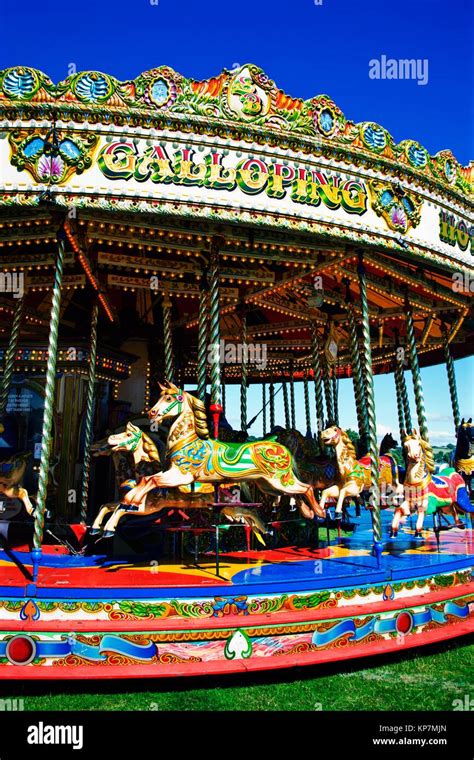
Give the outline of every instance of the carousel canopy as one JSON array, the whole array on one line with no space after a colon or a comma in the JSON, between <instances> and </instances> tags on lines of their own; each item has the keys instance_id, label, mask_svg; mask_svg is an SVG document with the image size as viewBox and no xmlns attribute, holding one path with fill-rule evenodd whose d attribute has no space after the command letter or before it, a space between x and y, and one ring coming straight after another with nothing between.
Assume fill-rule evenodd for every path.
<instances>
[{"instance_id":1,"label":"carousel canopy","mask_svg":"<svg viewBox=\"0 0 474 760\"><path fill-rule=\"evenodd\" d=\"M337 343L337 374L351 374L347 306L351 301L356 317L360 311L357 269L362 255L367 278L374 371L390 371L397 344L404 342L407 299L412 307L421 364L435 363L443 359L443 336L447 336L456 357L472 351L471 286L474 275L472 264L472 166L462 167L448 149L433 156L415 139L396 143L386 129L372 122L353 123L326 94L305 101L285 94L258 67L249 64L204 81L189 80L164 65L125 83L98 72L77 72L56 85L38 70L20 66L0 72L0 252L1 260L0 307L7 336L13 308L11 292L26 288L25 332L46 340L55 262L57 211L63 211L67 233L61 311L61 334L74 340L86 336L91 289L98 294L102 305L101 340L118 349L129 335L160 343L162 336L161 300L171 298L174 341L181 377L192 383L196 370L199 296L205 284L211 244L219 250L221 337L229 351L226 380L240 377L239 355L232 362L231 349L241 338L244 314L249 345L268 351L263 367L260 355L250 356L249 377L254 380L305 374L311 367L311 331L315 325L322 345Z\"/></svg>"}]
</instances>

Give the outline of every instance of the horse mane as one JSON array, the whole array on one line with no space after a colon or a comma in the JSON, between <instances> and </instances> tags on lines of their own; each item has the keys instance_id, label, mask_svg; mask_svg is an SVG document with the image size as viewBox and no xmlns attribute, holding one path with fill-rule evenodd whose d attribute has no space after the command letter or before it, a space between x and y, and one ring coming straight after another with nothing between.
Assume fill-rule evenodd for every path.
<instances>
[{"instance_id":1,"label":"horse mane","mask_svg":"<svg viewBox=\"0 0 474 760\"><path fill-rule=\"evenodd\" d=\"M188 400L194 415L195 427L196 432L201 439L209 439L209 433L206 409L204 403L199 399L191 394L187 393Z\"/></svg>"},{"instance_id":2,"label":"horse mane","mask_svg":"<svg viewBox=\"0 0 474 760\"><path fill-rule=\"evenodd\" d=\"M149 460L154 461L160 462L160 456L157 448L155 444L151 438L145 433L141 430L142 439L142 443L143 449Z\"/></svg>"},{"instance_id":3,"label":"horse mane","mask_svg":"<svg viewBox=\"0 0 474 760\"><path fill-rule=\"evenodd\" d=\"M345 430L341 430L341 437L346 449L351 456L355 459L357 459L356 450L354 445L351 439Z\"/></svg>"}]
</instances>

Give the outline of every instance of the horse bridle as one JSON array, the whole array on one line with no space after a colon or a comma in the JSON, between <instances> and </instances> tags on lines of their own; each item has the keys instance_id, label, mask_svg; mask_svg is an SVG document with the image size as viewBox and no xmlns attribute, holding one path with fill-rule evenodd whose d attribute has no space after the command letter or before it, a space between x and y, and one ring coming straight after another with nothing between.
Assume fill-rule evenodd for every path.
<instances>
[{"instance_id":1,"label":"horse bridle","mask_svg":"<svg viewBox=\"0 0 474 760\"><path fill-rule=\"evenodd\" d=\"M179 415L181 413L184 399L183 392L179 388L177 394L172 394L176 396L176 400L171 403L161 414L160 417L162 418L178 404L178 409L177 414Z\"/></svg>"}]
</instances>

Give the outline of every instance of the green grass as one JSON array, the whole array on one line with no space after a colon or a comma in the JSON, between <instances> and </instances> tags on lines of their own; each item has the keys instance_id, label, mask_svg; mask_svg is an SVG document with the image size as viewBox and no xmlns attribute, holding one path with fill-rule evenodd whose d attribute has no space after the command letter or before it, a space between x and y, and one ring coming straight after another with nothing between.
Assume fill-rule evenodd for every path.
<instances>
[{"instance_id":1,"label":"green grass","mask_svg":"<svg viewBox=\"0 0 474 760\"><path fill-rule=\"evenodd\" d=\"M311 710L393 710L426 711L453 710L453 699L474 698L474 679L472 665L474 658L474 637L455 640L417 651L409 650L391 656L318 667L299 668L268 673L210 678L144 680L140 681L37 683L2 684L0 697L23 697L25 710L102 710L111 711L134 710L212 711Z\"/></svg>"}]
</instances>

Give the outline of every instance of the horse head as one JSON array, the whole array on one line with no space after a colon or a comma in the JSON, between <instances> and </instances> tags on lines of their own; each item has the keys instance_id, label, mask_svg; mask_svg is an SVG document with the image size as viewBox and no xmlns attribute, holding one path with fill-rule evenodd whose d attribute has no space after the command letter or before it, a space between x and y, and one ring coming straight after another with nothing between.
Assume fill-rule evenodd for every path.
<instances>
[{"instance_id":1,"label":"horse head","mask_svg":"<svg viewBox=\"0 0 474 760\"><path fill-rule=\"evenodd\" d=\"M398 442L394 438L390 431L383 438L380 445L380 454L382 455L388 452L392 449L398 447Z\"/></svg>"},{"instance_id":2,"label":"horse head","mask_svg":"<svg viewBox=\"0 0 474 760\"><path fill-rule=\"evenodd\" d=\"M338 444L341 439L342 434L342 430L336 425L331 425L322 431L320 435L321 443L325 446L330 446L334 447Z\"/></svg>"},{"instance_id":3,"label":"horse head","mask_svg":"<svg viewBox=\"0 0 474 760\"><path fill-rule=\"evenodd\" d=\"M407 435L405 431L403 431L403 447L408 461L414 463L419 462L423 455L423 451L422 440L420 435L416 428L413 428L412 433Z\"/></svg>"},{"instance_id":4,"label":"horse head","mask_svg":"<svg viewBox=\"0 0 474 760\"><path fill-rule=\"evenodd\" d=\"M125 432L110 435L107 440L108 444L112 447L112 451L119 451L123 449L132 452L136 450L142 436L142 431L130 422L128 421Z\"/></svg>"},{"instance_id":5,"label":"horse head","mask_svg":"<svg viewBox=\"0 0 474 760\"><path fill-rule=\"evenodd\" d=\"M474 439L474 427L472 424L472 418L469 418L466 422L463 418L457 429L456 434L457 439L456 452L455 456L459 459L469 458L472 454Z\"/></svg>"},{"instance_id":6,"label":"horse head","mask_svg":"<svg viewBox=\"0 0 474 760\"><path fill-rule=\"evenodd\" d=\"M182 412L184 400L187 394L171 382L166 381L166 385L159 384L161 392L157 402L148 412L148 416L151 422L156 424L167 418L178 416Z\"/></svg>"}]
</instances>

